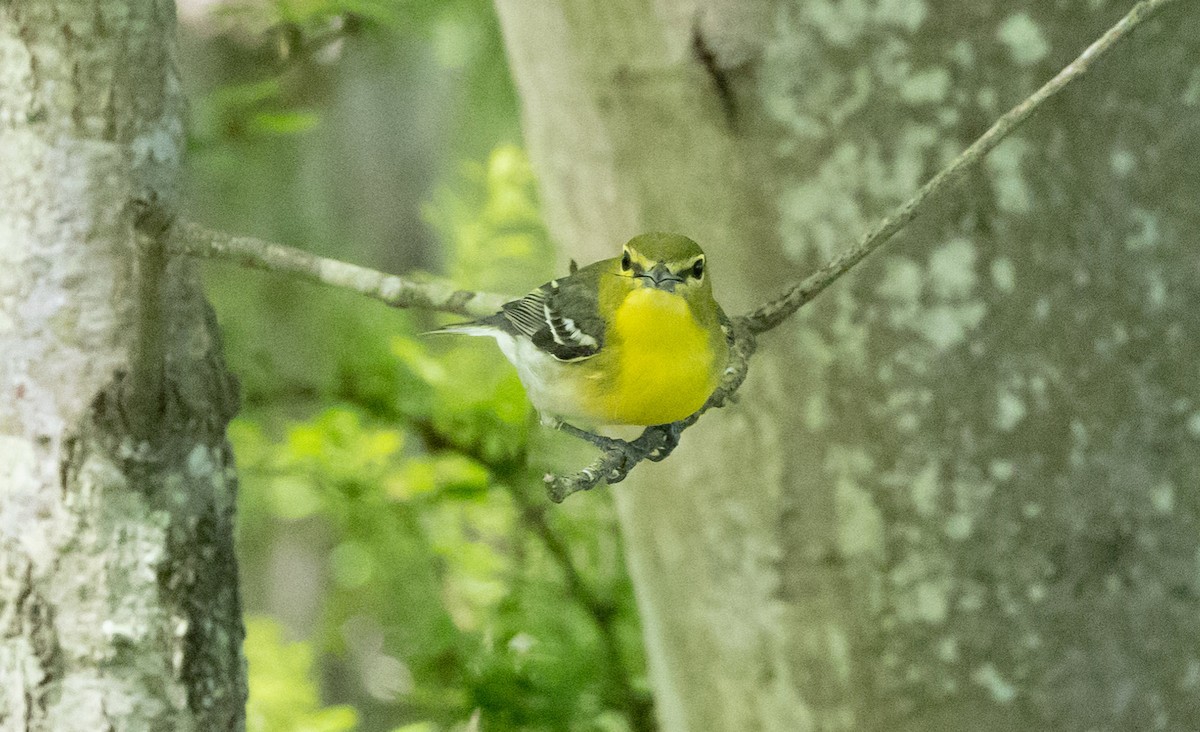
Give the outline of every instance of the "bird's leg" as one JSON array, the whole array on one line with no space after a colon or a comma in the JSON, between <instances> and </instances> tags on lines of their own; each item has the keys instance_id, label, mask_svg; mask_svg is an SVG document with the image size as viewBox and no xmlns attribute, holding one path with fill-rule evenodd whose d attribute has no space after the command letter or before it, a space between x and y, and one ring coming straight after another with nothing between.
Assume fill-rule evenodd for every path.
<instances>
[{"instance_id":1,"label":"bird's leg","mask_svg":"<svg viewBox=\"0 0 1200 732\"><path fill-rule=\"evenodd\" d=\"M611 438L593 433L556 419L552 419L546 423L553 428L588 442L603 451L618 450L628 454L629 443L623 440Z\"/></svg>"},{"instance_id":2,"label":"bird's leg","mask_svg":"<svg viewBox=\"0 0 1200 732\"><path fill-rule=\"evenodd\" d=\"M663 438L663 444L653 449L646 455L647 459L657 462L663 460L670 455L678 445L684 428L681 422L676 422L663 425L658 425L652 428L659 431Z\"/></svg>"},{"instance_id":3,"label":"bird's leg","mask_svg":"<svg viewBox=\"0 0 1200 732\"><path fill-rule=\"evenodd\" d=\"M648 427L643 437L652 430L661 438L661 443L646 453L641 446L644 440L640 438L632 443L628 441L595 434L554 418L542 417L543 424L588 442L608 454L615 454L617 462L608 466L606 480L611 484L619 482L625 478L630 468L643 458L658 462L668 457L678 444L685 423L679 422Z\"/></svg>"},{"instance_id":4,"label":"bird's leg","mask_svg":"<svg viewBox=\"0 0 1200 732\"><path fill-rule=\"evenodd\" d=\"M579 428L556 419L543 419L543 423L565 433L588 442L604 452L605 456L601 464L605 481L610 484L620 483L627 476L630 469L637 464L644 455L639 448L625 440L599 435Z\"/></svg>"},{"instance_id":5,"label":"bird's leg","mask_svg":"<svg viewBox=\"0 0 1200 732\"><path fill-rule=\"evenodd\" d=\"M589 443L606 453L615 453L619 456L619 460L609 474L606 479L610 484L619 482L624 479L628 469L637 464L643 456L638 447L623 439L613 438L593 433L556 419L545 422L551 427Z\"/></svg>"}]
</instances>

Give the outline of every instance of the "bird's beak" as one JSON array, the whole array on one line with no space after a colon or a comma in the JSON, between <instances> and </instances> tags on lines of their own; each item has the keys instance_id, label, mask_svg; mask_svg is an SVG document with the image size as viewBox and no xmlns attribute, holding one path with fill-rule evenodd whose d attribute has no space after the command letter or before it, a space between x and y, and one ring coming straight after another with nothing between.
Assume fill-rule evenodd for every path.
<instances>
[{"instance_id":1,"label":"bird's beak","mask_svg":"<svg viewBox=\"0 0 1200 732\"><path fill-rule=\"evenodd\" d=\"M673 293L676 285L683 282L683 279L671 273L664 263L658 262L654 267L640 275L646 286L652 287Z\"/></svg>"}]
</instances>

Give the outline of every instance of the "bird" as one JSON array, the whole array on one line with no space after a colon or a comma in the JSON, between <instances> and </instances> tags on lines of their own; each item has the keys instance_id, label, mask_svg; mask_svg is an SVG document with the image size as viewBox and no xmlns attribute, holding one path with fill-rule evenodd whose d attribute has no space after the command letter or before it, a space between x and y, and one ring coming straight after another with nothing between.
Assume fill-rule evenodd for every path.
<instances>
[{"instance_id":1,"label":"bird","mask_svg":"<svg viewBox=\"0 0 1200 732\"><path fill-rule=\"evenodd\" d=\"M495 314L476 320L446 326L433 332L493 337L516 371L528 397L545 425L556 427L607 450L614 441L575 426L574 421L591 427L632 425L645 426L668 425L689 416L701 408L716 389L728 361L732 332L729 320L714 297L705 254L696 241L676 233L650 232L633 237L623 246L621 255L578 268L572 263L570 274L554 279L505 304Z\"/></svg>"}]
</instances>

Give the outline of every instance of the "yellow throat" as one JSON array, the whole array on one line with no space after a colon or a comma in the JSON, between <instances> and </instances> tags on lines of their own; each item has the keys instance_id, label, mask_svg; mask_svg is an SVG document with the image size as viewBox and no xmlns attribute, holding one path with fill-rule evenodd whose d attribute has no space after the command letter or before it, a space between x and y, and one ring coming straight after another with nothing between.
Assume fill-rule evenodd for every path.
<instances>
[{"instance_id":1,"label":"yellow throat","mask_svg":"<svg viewBox=\"0 0 1200 732\"><path fill-rule=\"evenodd\" d=\"M722 364L714 364L717 354L710 340L710 333L697 321L683 297L654 288L640 287L629 293L614 314L610 332L622 345L614 383L610 384L596 406L612 424L664 424L685 418L701 407L716 386Z\"/></svg>"}]
</instances>

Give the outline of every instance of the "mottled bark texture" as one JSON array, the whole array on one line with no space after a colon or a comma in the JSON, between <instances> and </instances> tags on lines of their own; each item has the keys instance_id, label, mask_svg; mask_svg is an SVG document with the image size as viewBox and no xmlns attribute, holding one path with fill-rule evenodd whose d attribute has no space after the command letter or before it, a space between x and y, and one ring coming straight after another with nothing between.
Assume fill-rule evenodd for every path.
<instances>
[{"instance_id":1,"label":"mottled bark texture","mask_svg":"<svg viewBox=\"0 0 1200 732\"><path fill-rule=\"evenodd\" d=\"M739 405L705 417L668 462L639 469L615 491L643 621L659 718L666 731L1200 729L1200 370L1200 258L1200 13L1194 1L1172 5L996 151L976 175L791 322L763 337ZM1100 0L1058 2L914 0L497 0L551 229L579 260L608 255L629 235L648 229L681 230L705 244L718 294L731 312L741 312L837 253L1128 10L1130 3Z\"/></svg>"},{"instance_id":2,"label":"mottled bark texture","mask_svg":"<svg viewBox=\"0 0 1200 732\"><path fill-rule=\"evenodd\" d=\"M241 622L232 541L235 477L223 429L236 407L236 387L222 364L214 321L187 265L168 266L158 317L139 318L139 255L152 241L138 224L145 200L170 216L184 143L183 102L173 56L174 8L167 0L1 0L0 22L0 730L225 730L242 728L245 689ZM155 329L166 354L160 407L147 414L145 401L131 401L128 373L156 374L153 364L134 364L139 342L154 344ZM132 415L149 415L147 440L132 437Z\"/></svg>"}]
</instances>

